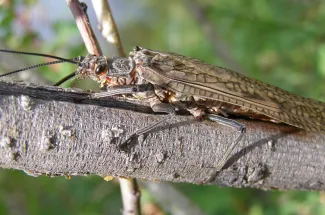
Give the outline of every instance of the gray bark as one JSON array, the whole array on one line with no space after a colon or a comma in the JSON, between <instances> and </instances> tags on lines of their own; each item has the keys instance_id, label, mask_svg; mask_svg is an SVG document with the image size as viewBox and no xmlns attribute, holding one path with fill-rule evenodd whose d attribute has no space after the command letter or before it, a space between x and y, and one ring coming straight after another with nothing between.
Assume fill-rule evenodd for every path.
<instances>
[{"instance_id":1,"label":"gray bark","mask_svg":"<svg viewBox=\"0 0 325 215\"><path fill-rule=\"evenodd\" d=\"M123 99L113 98L98 100L91 100L87 99L88 94L79 90L65 89L48 86L26 85L22 83L16 83L0 81L0 167L18 169L35 176L42 175L56 176L65 175L81 175L94 174L104 176L120 176L152 180L193 183L200 184L215 184L221 186L244 187L252 187L264 189L286 189L325 190L325 170L324 166L325 146L325 134L308 132L288 126L251 120L237 119L242 123L246 125L247 131L239 147L237 147L221 172L216 173L214 168L230 143L235 139L238 134L230 128L211 122L194 120L192 116L176 116L165 125L146 135L146 139L141 135L127 152L122 152L117 145L139 129L166 116L152 113L151 109L143 102L127 98Z\"/></svg>"}]
</instances>

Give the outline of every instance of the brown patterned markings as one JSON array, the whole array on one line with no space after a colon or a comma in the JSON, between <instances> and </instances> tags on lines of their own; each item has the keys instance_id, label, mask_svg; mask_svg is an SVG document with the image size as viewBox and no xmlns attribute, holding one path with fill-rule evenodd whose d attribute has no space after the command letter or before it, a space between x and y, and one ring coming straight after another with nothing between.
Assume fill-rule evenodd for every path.
<instances>
[{"instance_id":1,"label":"brown patterned markings","mask_svg":"<svg viewBox=\"0 0 325 215\"><path fill-rule=\"evenodd\" d=\"M184 86L185 88L184 84L177 82L176 83L176 87L175 88L179 90L177 91L183 92L184 90Z\"/></svg>"},{"instance_id":2,"label":"brown patterned markings","mask_svg":"<svg viewBox=\"0 0 325 215\"><path fill-rule=\"evenodd\" d=\"M225 85L228 89L233 90L234 88L234 84L230 82L226 83L225 84Z\"/></svg>"},{"instance_id":3,"label":"brown patterned markings","mask_svg":"<svg viewBox=\"0 0 325 215\"><path fill-rule=\"evenodd\" d=\"M229 101L231 104L236 104L237 102L237 100L232 98L230 98Z\"/></svg>"},{"instance_id":4,"label":"brown patterned markings","mask_svg":"<svg viewBox=\"0 0 325 215\"><path fill-rule=\"evenodd\" d=\"M195 89L197 88L193 87L190 87L189 89L189 93L192 93L190 94L195 95Z\"/></svg>"},{"instance_id":5,"label":"brown patterned markings","mask_svg":"<svg viewBox=\"0 0 325 215\"><path fill-rule=\"evenodd\" d=\"M317 131L320 130L325 132L325 103L320 102L294 95L286 91L244 76L233 71L221 67L213 66L199 60L171 53L165 53L161 52L149 51L148 58L158 55L165 58L153 57L161 61L150 67L147 72L153 71L160 73L168 80L176 82L182 82L183 84L166 83L170 91L174 90L184 95L199 97L204 104L205 99L217 100L222 102L242 106L236 109L237 112L246 113L244 110L248 108L250 113L257 113L273 119L272 121L281 121L291 125L309 130ZM170 72L169 66L174 66L174 72ZM186 75L178 73L176 71L184 72ZM168 66L164 66L165 62Z\"/></svg>"},{"instance_id":6,"label":"brown patterned markings","mask_svg":"<svg viewBox=\"0 0 325 215\"><path fill-rule=\"evenodd\" d=\"M204 83L213 83L217 82L217 78L213 76L207 75L206 76L206 82Z\"/></svg>"},{"instance_id":7,"label":"brown patterned markings","mask_svg":"<svg viewBox=\"0 0 325 215\"><path fill-rule=\"evenodd\" d=\"M229 102L230 98L231 97L223 97L225 98L221 101L228 102Z\"/></svg>"},{"instance_id":8,"label":"brown patterned markings","mask_svg":"<svg viewBox=\"0 0 325 215\"><path fill-rule=\"evenodd\" d=\"M267 95L271 98L274 98L274 95L272 91L267 91Z\"/></svg>"},{"instance_id":9,"label":"brown patterned markings","mask_svg":"<svg viewBox=\"0 0 325 215\"><path fill-rule=\"evenodd\" d=\"M200 88L195 88L194 95L200 95L199 92L200 92Z\"/></svg>"},{"instance_id":10,"label":"brown patterned markings","mask_svg":"<svg viewBox=\"0 0 325 215\"><path fill-rule=\"evenodd\" d=\"M186 85L184 85L184 91L185 93L189 92L190 88L190 86Z\"/></svg>"},{"instance_id":11,"label":"brown patterned markings","mask_svg":"<svg viewBox=\"0 0 325 215\"><path fill-rule=\"evenodd\" d=\"M254 95L255 93L255 89L251 87L247 87L247 91L250 95Z\"/></svg>"},{"instance_id":12,"label":"brown patterned markings","mask_svg":"<svg viewBox=\"0 0 325 215\"><path fill-rule=\"evenodd\" d=\"M321 123L320 123L322 120L322 118L320 117L315 118L317 119L316 122L317 125L321 125Z\"/></svg>"},{"instance_id":13,"label":"brown patterned markings","mask_svg":"<svg viewBox=\"0 0 325 215\"><path fill-rule=\"evenodd\" d=\"M260 112L264 109L261 107L257 106L256 109L256 110Z\"/></svg>"},{"instance_id":14,"label":"brown patterned markings","mask_svg":"<svg viewBox=\"0 0 325 215\"><path fill-rule=\"evenodd\" d=\"M206 90L200 89L199 94L201 96L205 96L206 94Z\"/></svg>"},{"instance_id":15,"label":"brown patterned markings","mask_svg":"<svg viewBox=\"0 0 325 215\"><path fill-rule=\"evenodd\" d=\"M240 105L238 106L243 106L244 104L244 102L239 100L239 101L236 102L236 104Z\"/></svg>"},{"instance_id":16,"label":"brown patterned markings","mask_svg":"<svg viewBox=\"0 0 325 215\"><path fill-rule=\"evenodd\" d=\"M283 115L285 120L288 120L289 119L289 115L286 113L281 114Z\"/></svg>"},{"instance_id":17,"label":"brown patterned markings","mask_svg":"<svg viewBox=\"0 0 325 215\"><path fill-rule=\"evenodd\" d=\"M233 86L235 86L235 91L238 92L242 92L242 91L238 83L237 83Z\"/></svg>"},{"instance_id":18,"label":"brown patterned markings","mask_svg":"<svg viewBox=\"0 0 325 215\"><path fill-rule=\"evenodd\" d=\"M204 91L206 92L205 95L206 97L210 98L214 97L213 96L212 92L208 91Z\"/></svg>"},{"instance_id":19,"label":"brown patterned markings","mask_svg":"<svg viewBox=\"0 0 325 215\"><path fill-rule=\"evenodd\" d=\"M297 114L297 109L295 108L291 108L291 113L296 114Z\"/></svg>"},{"instance_id":20,"label":"brown patterned markings","mask_svg":"<svg viewBox=\"0 0 325 215\"><path fill-rule=\"evenodd\" d=\"M222 95L217 94L213 94L213 96L216 96L216 99L219 100L224 101L224 96Z\"/></svg>"},{"instance_id":21,"label":"brown patterned markings","mask_svg":"<svg viewBox=\"0 0 325 215\"><path fill-rule=\"evenodd\" d=\"M305 118L309 118L310 116L307 112L303 112L303 114L300 113L301 116L302 114Z\"/></svg>"},{"instance_id":22,"label":"brown patterned markings","mask_svg":"<svg viewBox=\"0 0 325 215\"><path fill-rule=\"evenodd\" d=\"M247 86L240 83L239 86L242 91L247 92L248 91Z\"/></svg>"},{"instance_id":23,"label":"brown patterned markings","mask_svg":"<svg viewBox=\"0 0 325 215\"><path fill-rule=\"evenodd\" d=\"M206 75L204 74L197 74L196 76L196 80L199 82L205 83L206 81Z\"/></svg>"},{"instance_id":24,"label":"brown patterned markings","mask_svg":"<svg viewBox=\"0 0 325 215\"><path fill-rule=\"evenodd\" d=\"M281 103L285 102L285 99L282 97L276 96L278 95L272 95L274 96L270 99L273 99L274 102L274 98L276 102Z\"/></svg>"}]
</instances>

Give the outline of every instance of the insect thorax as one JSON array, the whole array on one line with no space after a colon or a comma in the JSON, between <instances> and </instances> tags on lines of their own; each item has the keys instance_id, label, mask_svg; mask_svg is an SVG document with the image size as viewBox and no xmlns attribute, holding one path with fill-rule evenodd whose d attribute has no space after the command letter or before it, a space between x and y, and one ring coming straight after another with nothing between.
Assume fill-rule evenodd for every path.
<instances>
[{"instance_id":1,"label":"insect thorax","mask_svg":"<svg viewBox=\"0 0 325 215\"><path fill-rule=\"evenodd\" d=\"M114 77L127 76L131 73L135 66L134 61L132 58L126 58L116 57L112 57L114 58L109 58L107 61L107 74L105 74L109 77Z\"/></svg>"}]
</instances>

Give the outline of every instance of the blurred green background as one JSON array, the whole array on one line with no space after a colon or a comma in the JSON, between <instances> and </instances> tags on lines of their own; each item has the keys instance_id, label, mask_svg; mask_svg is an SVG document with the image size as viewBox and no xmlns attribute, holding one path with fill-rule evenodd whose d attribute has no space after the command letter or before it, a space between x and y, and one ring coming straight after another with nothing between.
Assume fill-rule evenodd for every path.
<instances>
[{"instance_id":1,"label":"blurred green background","mask_svg":"<svg viewBox=\"0 0 325 215\"><path fill-rule=\"evenodd\" d=\"M110 1L112 10L118 26L125 51L128 52L136 45L158 50L174 52L203 60L209 63L226 67L301 95L325 101L325 29L324 25L325 15L325 1L283 0L249 0L243 1L221 0L216 1L202 0L169 0L161 1L139 0ZM21 171L0 170L0 214L119 214L122 206L118 183L105 181L98 176L84 177L72 177L71 181L64 178L31 177ZM87 53L65 1L28 0L24 1L14 0L15 1L3 0L0 4L0 47L15 50L46 53L70 58ZM268 192L252 189L219 188L215 186L202 186L183 184L173 184L207 214L325 214L324 195L317 192ZM62 64L19 74L15 79L39 83L54 83L75 69L74 65ZM12 55L0 53L0 74L45 61L41 58ZM105 54L112 57L112 48L96 33ZM90 1L85 1L89 7L88 11L94 30L97 25ZM82 86L86 89L90 88L91 83L69 81L65 86ZM146 194L144 199L154 201L154 197Z\"/></svg>"}]
</instances>

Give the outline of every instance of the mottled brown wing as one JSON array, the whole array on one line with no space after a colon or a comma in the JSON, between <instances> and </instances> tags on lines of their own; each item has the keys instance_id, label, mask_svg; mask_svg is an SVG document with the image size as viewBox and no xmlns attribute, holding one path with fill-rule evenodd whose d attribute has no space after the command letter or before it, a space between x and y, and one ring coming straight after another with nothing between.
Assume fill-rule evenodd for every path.
<instances>
[{"instance_id":1,"label":"mottled brown wing","mask_svg":"<svg viewBox=\"0 0 325 215\"><path fill-rule=\"evenodd\" d=\"M246 77L240 74L227 69L208 64L197 59L186 57L172 53L153 52L150 66L154 67L156 72L158 71L161 80L173 91L180 92L189 95L199 96L205 98L213 99L240 106L247 108L288 124L311 131L320 131L325 132L325 103L295 95L276 87Z\"/></svg>"}]
</instances>

